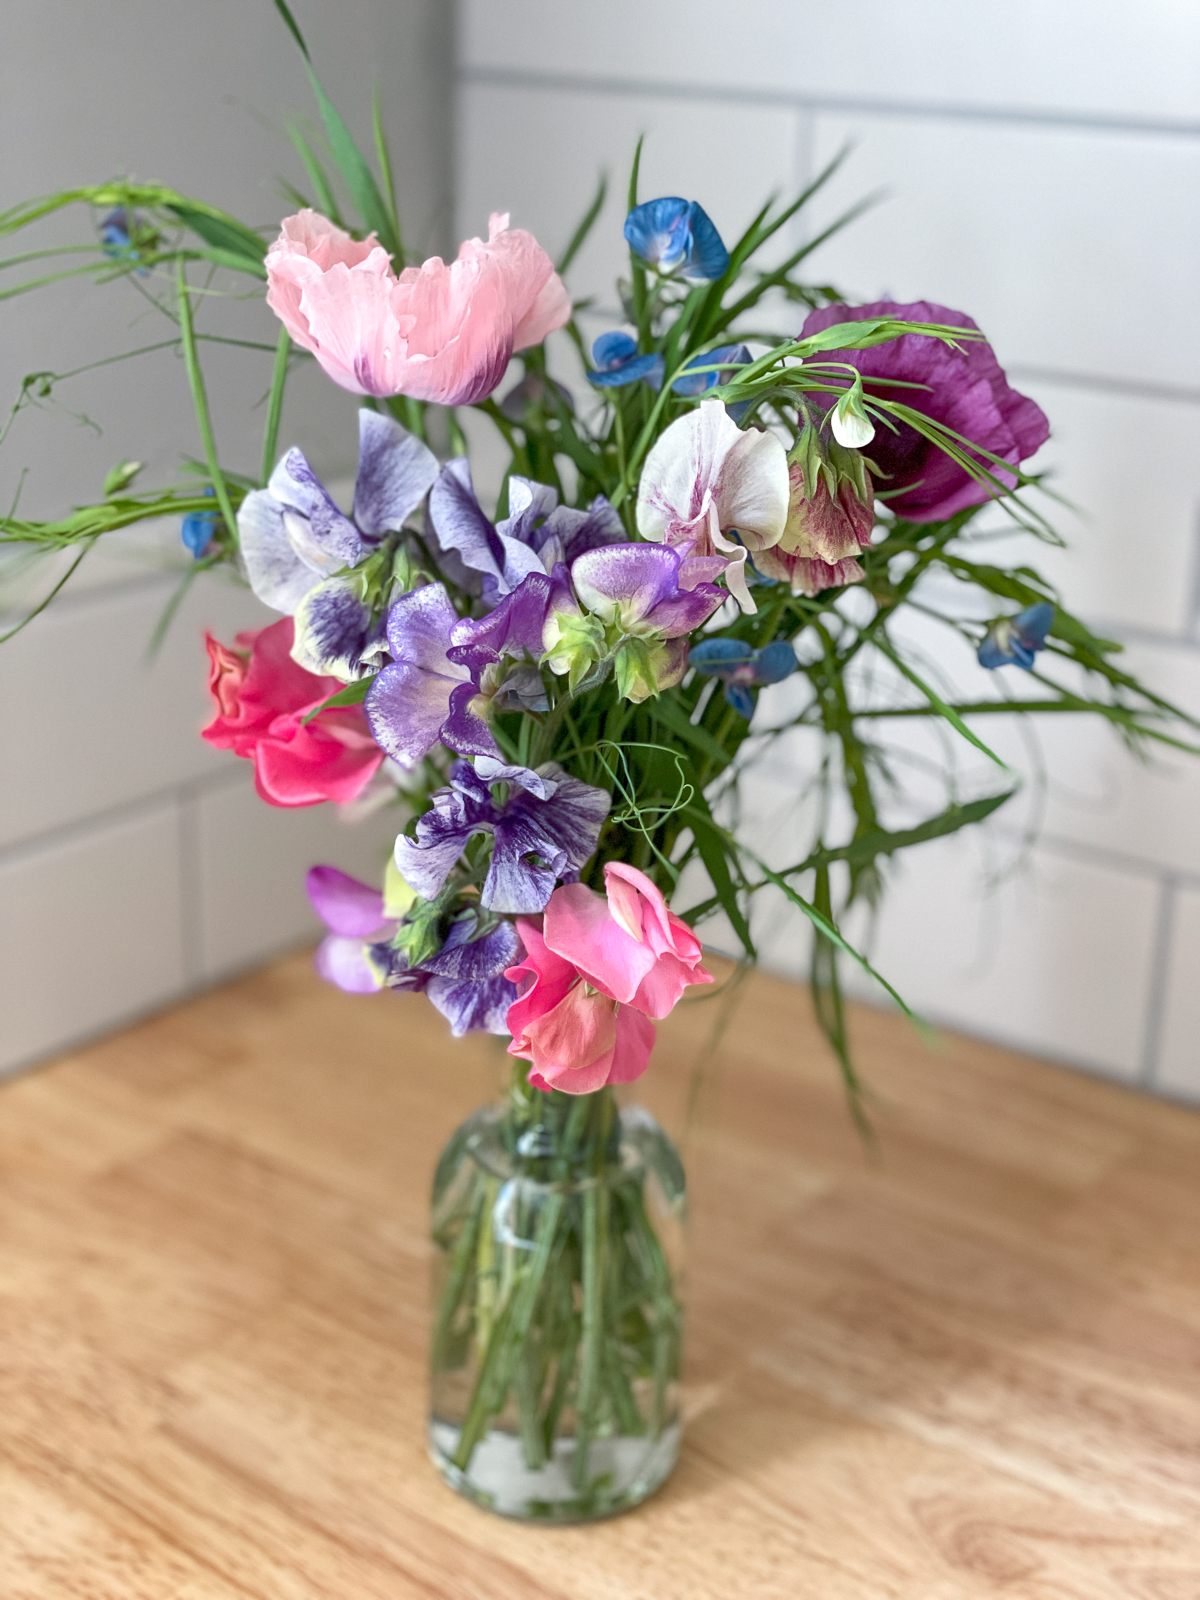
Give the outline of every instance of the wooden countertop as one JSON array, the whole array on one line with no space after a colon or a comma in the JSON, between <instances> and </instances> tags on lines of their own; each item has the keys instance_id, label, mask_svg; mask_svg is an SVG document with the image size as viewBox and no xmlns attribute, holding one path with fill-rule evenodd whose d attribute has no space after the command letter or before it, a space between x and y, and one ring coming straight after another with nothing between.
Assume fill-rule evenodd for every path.
<instances>
[{"instance_id":1,"label":"wooden countertop","mask_svg":"<svg viewBox=\"0 0 1200 1600\"><path fill-rule=\"evenodd\" d=\"M319 984L304 956L284 962L0 1088L0 1597L4 1600L625 1600L863 1600L1001 1596L1035 1600L1196 1600L1200 1593L1200 1116L958 1037L931 1052L903 1022L868 1010L855 1015L862 1064L878 1095L879 1160L865 1160L801 992L762 976L747 982L685 1148L694 1194L685 1447L669 1486L639 1511L599 1526L544 1531L506 1523L463 1503L436 1478L423 1453L427 1182L441 1142L498 1081L496 1046L479 1038L456 1045L420 998L347 998ZM667 1025L640 1097L679 1133L689 1073L716 1013L706 1004L683 1007Z\"/></svg>"}]
</instances>

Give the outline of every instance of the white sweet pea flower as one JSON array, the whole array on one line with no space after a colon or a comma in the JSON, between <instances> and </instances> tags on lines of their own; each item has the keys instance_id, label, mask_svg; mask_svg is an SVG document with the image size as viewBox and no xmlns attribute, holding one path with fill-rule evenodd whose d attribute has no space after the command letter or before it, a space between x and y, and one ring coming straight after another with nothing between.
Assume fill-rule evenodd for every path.
<instances>
[{"instance_id":1,"label":"white sweet pea flower","mask_svg":"<svg viewBox=\"0 0 1200 1600\"><path fill-rule=\"evenodd\" d=\"M712 398L668 427L648 454L641 476L636 517L641 537L676 548L684 556L710 557L717 553L729 562L725 572L727 586L745 613L758 610L747 588L744 567L748 555L774 546L783 534L788 513L789 483L785 448L773 434L753 429L739 430L720 401Z\"/></svg>"}]
</instances>

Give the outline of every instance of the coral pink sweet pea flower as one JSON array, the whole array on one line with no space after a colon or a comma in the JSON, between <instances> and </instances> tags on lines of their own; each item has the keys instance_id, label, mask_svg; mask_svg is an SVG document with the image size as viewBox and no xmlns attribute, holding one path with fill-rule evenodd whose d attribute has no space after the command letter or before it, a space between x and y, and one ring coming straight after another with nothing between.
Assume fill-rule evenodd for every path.
<instances>
[{"instance_id":1,"label":"coral pink sweet pea flower","mask_svg":"<svg viewBox=\"0 0 1200 1600\"><path fill-rule=\"evenodd\" d=\"M757 610L746 585L744 566L748 555L776 545L785 529L789 502L788 466L783 444L772 434L754 429L740 430L720 401L712 398L669 425L649 452L640 479L636 524L643 538L672 546L685 556L711 557L716 553L729 559L726 583L745 613Z\"/></svg>"},{"instance_id":2,"label":"coral pink sweet pea flower","mask_svg":"<svg viewBox=\"0 0 1200 1600\"><path fill-rule=\"evenodd\" d=\"M571 299L547 255L530 233L508 227L509 214L492 214L488 241L467 239L449 266L436 256L396 276L386 251L374 239L356 241L322 215L306 209L284 220L280 235L267 253L268 302L295 341L313 354L332 380L354 393L384 396L399 394L447 405L474 404L499 384L513 352L538 343L569 318Z\"/></svg>"},{"instance_id":3,"label":"coral pink sweet pea flower","mask_svg":"<svg viewBox=\"0 0 1200 1600\"><path fill-rule=\"evenodd\" d=\"M206 635L210 664L210 687L218 713L201 734L209 743L254 761L257 792L266 802L281 806L311 805L328 800L344 802L357 798L384 760L384 753L372 738L361 706L324 710L305 725L304 716L345 686L338 679L311 674L292 660L293 620L287 617L264 629L237 636L237 652Z\"/></svg>"},{"instance_id":4,"label":"coral pink sweet pea flower","mask_svg":"<svg viewBox=\"0 0 1200 1600\"><path fill-rule=\"evenodd\" d=\"M523 986L507 1017L513 1040L508 1053L531 1061L530 1082L542 1088L584 1094L610 1083L632 1081L645 1070L656 1033L649 1019L667 1016L687 986L714 981L700 963L702 948L694 933L670 911L660 891L643 873L621 862L605 866L606 898L580 884L561 886L551 897L542 920L517 919L527 955L505 975Z\"/></svg>"}]
</instances>

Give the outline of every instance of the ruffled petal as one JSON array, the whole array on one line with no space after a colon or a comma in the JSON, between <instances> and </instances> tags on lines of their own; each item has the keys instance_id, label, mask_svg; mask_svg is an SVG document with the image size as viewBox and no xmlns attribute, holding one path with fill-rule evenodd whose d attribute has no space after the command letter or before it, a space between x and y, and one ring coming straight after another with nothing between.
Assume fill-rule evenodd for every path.
<instances>
[{"instance_id":1,"label":"ruffled petal","mask_svg":"<svg viewBox=\"0 0 1200 1600\"><path fill-rule=\"evenodd\" d=\"M382 893L329 865L318 865L310 869L306 877L306 888L310 901L317 913L334 934L364 939L379 934L386 921Z\"/></svg>"},{"instance_id":2,"label":"ruffled petal","mask_svg":"<svg viewBox=\"0 0 1200 1600\"><path fill-rule=\"evenodd\" d=\"M400 528L431 488L439 473L439 464L432 451L392 418L363 407L359 412L360 447L354 498L354 520L363 533L375 537Z\"/></svg>"}]
</instances>

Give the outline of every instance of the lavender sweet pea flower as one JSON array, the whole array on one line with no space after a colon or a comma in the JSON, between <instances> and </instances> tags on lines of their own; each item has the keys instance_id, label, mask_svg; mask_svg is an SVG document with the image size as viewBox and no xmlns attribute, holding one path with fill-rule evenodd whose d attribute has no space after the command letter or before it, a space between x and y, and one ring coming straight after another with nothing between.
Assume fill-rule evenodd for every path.
<instances>
[{"instance_id":1,"label":"lavender sweet pea flower","mask_svg":"<svg viewBox=\"0 0 1200 1600\"><path fill-rule=\"evenodd\" d=\"M447 657L452 634L459 619L443 585L434 583L397 599L387 617L387 640L393 659L375 678L363 704L373 736L387 754L406 768L415 765L439 740L463 754L494 755L498 752L485 718L474 704L479 690L469 669Z\"/></svg>"},{"instance_id":2,"label":"lavender sweet pea flower","mask_svg":"<svg viewBox=\"0 0 1200 1600\"><path fill-rule=\"evenodd\" d=\"M729 262L728 253L714 224L698 204L678 197L662 197L638 205L628 214L624 226L624 235L634 253L666 275L678 274L690 282L714 281L725 273Z\"/></svg>"},{"instance_id":3,"label":"lavender sweet pea flower","mask_svg":"<svg viewBox=\"0 0 1200 1600\"><path fill-rule=\"evenodd\" d=\"M654 388L661 388L664 372L664 362L661 353L638 354L637 340L627 333L615 330L600 335L593 344L592 353L594 368L586 373L590 382L597 387L622 387L644 379Z\"/></svg>"},{"instance_id":4,"label":"lavender sweet pea flower","mask_svg":"<svg viewBox=\"0 0 1200 1600\"><path fill-rule=\"evenodd\" d=\"M1034 401L1011 388L990 345L982 341L965 341L957 351L936 338L910 334L865 350L822 351L818 361L850 363L860 371L866 393L882 399L899 399L1014 467L1035 453L1049 436L1049 423ZM917 522L940 521L992 497L998 491L975 478L914 429L900 421L895 428L876 427L869 456L882 475L877 493L898 517ZM910 321L946 324L976 330L977 324L965 314L936 304L879 302L852 308L835 304L812 312L804 322L800 337L807 338L835 324L887 317ZM977 457L993 476L1010 488L1016 484L1016 475ZM912 389L872 384L871 378L893 379L927 386Z\"/></svg>"},{"instance_id":5,"label":"lavender sweet pea flower","mask_svg":"<svg viewBox=\"0 0 1200 1600\"><path fill-rule=\"evenodd\" d=\"M310 901L330 932L318 948L315 966L322 977L346 991L354 993L373 993L380 987L382 980L368 958L368 948L374 942L391 938L397 926L396 921L386 918L383 894L331 866L321 865L311 868L306 877L306 888Z\"/></svg>"},{"instance_id":6,"label":"lavender sweet pea flower","mask_svg":"<svg viewBox=\"0 0 1200 1600\"><path fill-rule=\"evenodd\" d=\"M442 552L479 576L484 602L493 606L532 573L549 574L558 562L568 562L587 550L623 540L627 537L619 516L604 497L599 495L587 511L559 506L555 489L515 475L508 481L509 517L495 526L487 517L474 494L467 459L458 457L446 464L430 495L430 528Z\"/></svg>"},{"instance_id":7,"label":"lavender sweet pea flower","mask_svg":"<svg viewBox=\"0 0 1200 1600\"><path fill-rule=\"evenodd\" d=\"M980 665L992 670L1004 665L1017 665L1027 670L1032 670L1036 653L1044 648L1047 636L1054 619L1055 609L1050 602L1041 602L1030 606L1014 617L1003 617L992 623L978 649L977 656Z\"/></svg>"},{"instance_id":8,"label":"lavender sweet pea flower","mask_svg":"<svg viewBox=\"0 0 1200 1600\"><path fill-rule=\"evenodd\" d=\"M398 530L428 492L438 475L438 462L430 450L389 417L364 408L359 412L360 450L352 517L347 517L338 509L298 449L289 450L274 470L267 488L247 494L238 512L239 543L247 575L254 593L272 609L291 614L316 585L341 569L359 564L389 531Z\"/></svg>"},{"instance_id":9,"label":"lavender sweet pea flower","mask_svg":"<svg viewBox=\"0 0 1200 1600\"><path fill-rule=\"evenodd\" d=\"M755 709L750 687L782 681L796 670L798 662L793 647L787 640L777 640L757 649L742 641L730 638L710 637L697 642L689 651L688 664L702 674L722 680L725 700L748 722Z\"/></svg>"},{"instance_id":10,"label":"lavender sweet pea flower","mask_svg":"<svg viewBox=\"0 0 1200 1600\"><path fill-rule=\"evenodd\" d=\"M482 907L510 914L533 914L543 909L558 882L573 882L596 848L600 830L612 802L606 792L571 777L553 762L535 772L481 758L475 767L464 761L453 764L449 786L433 795L431 807L417 822L415 839L402 835L396 841L394 862L408 884L427 901L437 897L471 836L485 832L493 836L492 860L479 898ZM501 805L494 799L490 785L500 782L510 784L509 796Z\"/></svg>"},{"instance_id":11,"label":"lavender sweet pea flower","mask_svg":"<svg viewBox=\"0 0 1200 1600\"><path fill-rule=\"evenodd\" d=\"M681 558L678 551L663 545L627 543L584 554L573 563L569 572L577 598L589 612L628 635L672 639L695 630L727 599L724 591L709 581L689 583L691 563ZM706 575L713 563L705 562L703 566Z\"/></svg>"}]
</instances>

